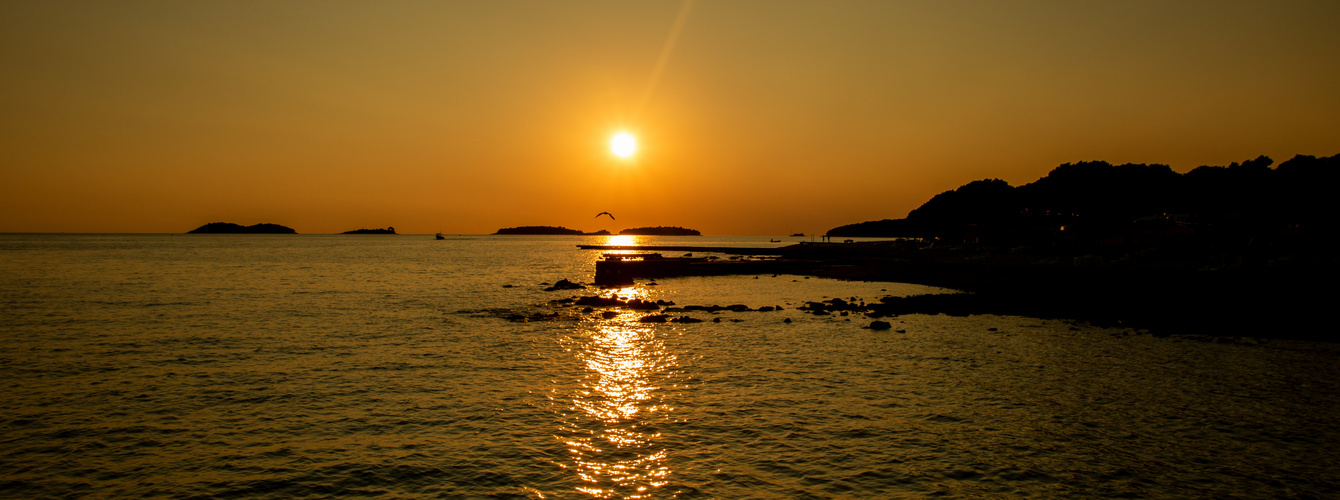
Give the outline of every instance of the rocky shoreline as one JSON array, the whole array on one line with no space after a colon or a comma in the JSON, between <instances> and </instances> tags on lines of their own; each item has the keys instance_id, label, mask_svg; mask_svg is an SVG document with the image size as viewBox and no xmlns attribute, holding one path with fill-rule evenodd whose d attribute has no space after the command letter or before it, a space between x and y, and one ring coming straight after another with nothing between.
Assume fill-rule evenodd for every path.
<instances>
[{"instance_id":1,"label":"rocky shoreline","mask_svg":"<svg viewBox=\"0 0 1340 500\"><path fill-rule=\"evenodd\" d=\"M812 268L804 274L847 280L907 282L962 290L968 294L928 299L925 305L967 312L1075 319L1147 329L1156 333L1340 341L1340 336L1324 326L1334 320L1329 316L1335 294L1331 284L1340 272L1331 265L1308 265L1212 268L1190 262L1091 262L1080 259L1022 262L1013 256L967 258L940 255L929 259L873 259Z\"/></svg>"},{"instance_id":2,"label":"rocky shoreline","mask_svg":"<svg viewBox=\"0 0 1340 500\"><path fill-rule=\"evenodd\" d=\"M993 314L1072 319L1108 325L1146 329L1156 334L1203 335L1222 337L1282 338L1336 342L1340 337L1326 327L1333 297L1329 281L1340 273L1326 262L1285 265L1208 265L1206 261L1132 259L1111 261L1095 256L1068 257L1044 252L992 252L978 246L929 250L905 243L882 242L869 244L806 244L768 250L779 257L733 261L687 262L680 266L655 265L657 277L707 275L783 273L859 281L905 282L960 290L967 293L886 300L859 308L842 306L837 309L874 318L909 313ZM634 271L649 267L645 262L604 264Z\"/></svg>"}]
</instances>

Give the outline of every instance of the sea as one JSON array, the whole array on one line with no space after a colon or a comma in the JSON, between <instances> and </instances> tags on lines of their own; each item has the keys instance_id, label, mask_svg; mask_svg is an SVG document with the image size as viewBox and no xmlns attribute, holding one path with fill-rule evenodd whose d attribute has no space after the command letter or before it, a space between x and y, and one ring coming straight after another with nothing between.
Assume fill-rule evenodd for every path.
<instances>
[{"instance_id":1,"label":"sea","mask_svg":"<svg viewBox=\"0 0 1340 500\"><path fill-rule=\"evenodd\" d=\"M578 249L579 244L778 246L767 237L450 236L388 235L0 234L0 498L311 498L726 499L1017 498L1338 498L1340 488L1340 347L1331 343L1234 337L1164 335L1067 319L985 315L905 315L886 319L893 328L876 330L863 315L809 314L798 306L821 300L876 301L882 297L957 292L907 283L841 281L792 275L661 278L618 288L589 287L600 251ZM564 299L599 295L685 306L744 305L750 310L691 310L669 314L701 322L642 322L655 311L577 306ZM589 285L584 289L546 291L562 279Z\"/></svg>"}]
</instances>

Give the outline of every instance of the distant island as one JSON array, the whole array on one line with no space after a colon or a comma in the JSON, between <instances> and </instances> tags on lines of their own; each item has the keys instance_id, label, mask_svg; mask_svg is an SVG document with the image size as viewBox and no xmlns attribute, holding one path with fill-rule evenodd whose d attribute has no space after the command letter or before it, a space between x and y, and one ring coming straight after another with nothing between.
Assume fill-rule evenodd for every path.
<instances>
[{"instance_id":1,"label":"distant island","mask_svg":"<svg viewBox=\"0 0 1340 500\"><path fill-rule=\"evenodd\" d=\"M631 228L620 231L619 235L645 235L668 236L701 236L700 231L678 227L670 227L658 226L656 227L651 227Z\"/></svg>"},{"instance_id":2,"label":"distant island","mask_svg":"<svg viewBox=\"0 0 1340 500\"><path fill-rule=\"evenodd\" d=\"M520 226L522 227L503 228L494 233L496 235L609 235L610 231L604 230L589 233L563 227L559 226Z\"/></svg>"},{"instance_id":3,"label":"distant island","mask_svg":"<svg viewBox=\"0 0 1340 500\"><path fill-rule=\"evenodd\" d=\"M387 228L381 229L360 229L349 231L344 232L340 234L390 234L392 235L397 234L393 227L388 226Z\"/></svg>"},{"instance_id":4,"label":"distant island","mask_svg":"<svg viewBox=\"0 0 1340 500\"><path fill-rule=\"evenodd\" d=\"M297 234L294 229L282 225L267 223L261 223L249 226L243 226L238 224L222 222L212 222L204 225L188 232L187 234Z\"/></svg>"}]
</instances>

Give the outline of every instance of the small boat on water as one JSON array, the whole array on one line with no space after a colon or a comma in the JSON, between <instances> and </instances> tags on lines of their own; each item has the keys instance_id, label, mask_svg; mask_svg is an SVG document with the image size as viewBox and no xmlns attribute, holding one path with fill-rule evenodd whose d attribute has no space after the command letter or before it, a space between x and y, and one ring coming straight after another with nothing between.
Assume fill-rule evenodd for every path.
<instances>
[{"instance_id":1,"label":"small boat on water","mask_svg":"<svg viewBox=\"0 0 1340 500\"><path fill-rule=\"evenodd\" d=\"M435 239L438 240L444 240L445 238L443 234L439 232L437 234L436 232Z\"/></svg>"}]
</instances>

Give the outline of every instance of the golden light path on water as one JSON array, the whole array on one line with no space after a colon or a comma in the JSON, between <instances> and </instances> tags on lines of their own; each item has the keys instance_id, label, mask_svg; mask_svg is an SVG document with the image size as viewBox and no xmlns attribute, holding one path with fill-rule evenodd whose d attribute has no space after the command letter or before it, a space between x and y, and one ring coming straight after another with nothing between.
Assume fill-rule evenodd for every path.
<instances>
[{"instance_id":1,"label":"golden light path on water","mask_svg":"<svg viewBox=\"0 0 1340 500\"><path fill-rule=\"evenodd\" d=\"M612 235L607 238L606 245L615 246L633 246L639 244L640 238L634 235ZM628 250L620 250L619 253L631 253L634 251Z\"/></svg>"},{"instance_id":2,"label":"golden light path on water","mask_svg":"<svg viewBox=\"0 0 1340 500\"><path fill-rule=\"evenodd\" d=\"M625 310L615 317L584 322L566 341L568 349L579 361L584 370L571 394L557 396L568 400L570 405L561 422L560 434L570 454L569 466L583 483L577 490L597 498L648 499L657 488L666 484L671 472L666 462L667 453L656 424L667 421L673 409L664 403L667 377L675 369L676 357L667 351L662 340L651 326L636 322L639 314ZM624 299L643 298L645 293L633 287L605 291Z\"/></svg>"}]
</instances>

